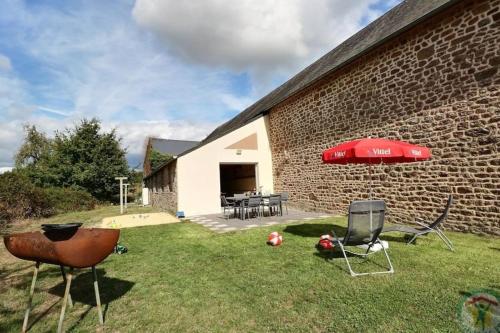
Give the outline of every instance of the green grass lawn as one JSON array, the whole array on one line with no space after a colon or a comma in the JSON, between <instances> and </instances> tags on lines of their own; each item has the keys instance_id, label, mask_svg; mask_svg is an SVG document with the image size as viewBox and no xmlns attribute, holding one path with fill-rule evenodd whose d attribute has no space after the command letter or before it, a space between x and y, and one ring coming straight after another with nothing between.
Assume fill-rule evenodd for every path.
<instances>
[{"instance_id":1,"label":"green grass lawn","mask_svg":"<svg viewBox=\"0 0 500 333\"><path fill-rule=\"evenodd\" d=\"M320 235L334 224L339 234L344 232L346 224L345 218L330 218L217 235L197 224L185 223L127 229L122 230L121 241L130 251L126 254L109 256L98 268L106 332L456 332L460 330L456 310L463 295L472 290L483 288L500 290L500 239L448 232L457 252L450 252L435 235L419 240L416 246L406 246L398 233L385 236L390 242L390 254L396 274L353 278L346 271L345 261L339 258L330 259L319 254L314 247ZM19 332L34 264L16 259L8 254L2 244L0 250L0 332ZM63 287L58 267L42 264L34 300L34 309L31 316L32 332L56 331ZM98 322L89 270L80 270L71 288L75 306L66 313L65 328L71 332L95 331ZM384 265L383 254L372 256L374 263L355 260L355 270L381 269L376 264ZM275 248L265 245L266 237L270 231L283 232L284 244ZM104 211L79 213L78 220L95 221L95 214L106 215ZM63 215L53 221L66 220Z\"/></svg>"}]
</instances>

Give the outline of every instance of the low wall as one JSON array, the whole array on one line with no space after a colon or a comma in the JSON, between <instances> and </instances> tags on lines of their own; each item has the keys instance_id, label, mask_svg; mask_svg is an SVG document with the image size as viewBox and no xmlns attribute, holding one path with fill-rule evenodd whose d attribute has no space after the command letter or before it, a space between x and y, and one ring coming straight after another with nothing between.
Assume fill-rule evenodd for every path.
<instances>
[{"instance_id":1,"label":"low wall","mask_svg":"<svg viewBox=\"0 0 500 333\"><path fill-rule=\"evenodd\" d=\"M174 213L177 212L177 193L169 191L162 191L156 192L150 191L150 202L153 207L157 208Z\"/></svg>"}]
</instances>

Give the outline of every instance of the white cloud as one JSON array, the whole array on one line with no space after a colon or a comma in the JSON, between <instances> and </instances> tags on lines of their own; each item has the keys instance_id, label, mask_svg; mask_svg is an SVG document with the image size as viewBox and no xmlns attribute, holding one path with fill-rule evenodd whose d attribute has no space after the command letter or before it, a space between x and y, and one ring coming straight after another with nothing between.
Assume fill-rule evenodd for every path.
<instances>
[{"instance_id":1,"label":"white cloud","mask_svg":"<svg viewBox=\"0 0 500 333\"><path fill-rule=\"evenodd\" d=\"M377 1L371 0L348 1L342 0L270 0L264 1L242 0L238 1L226 0L185 1L167 0L136 0L133 12L134 19L142 26L152 31L160 37L171 51L189 61L212 66L220 66L240 71L249 70L278 72L283 69L295 69L308 63L360 29L363 18L378 12L369 6Z\"/></svg>"},{"instance_id":2,"label":"white cloud","mask_svg":"<svg viewBox=\"0 0 500 333\"><path fill-rule=\"evenodd\" d=\"M130 7L117 5L106 7L104 3L62 10L48 6L37 6L35 10L22 2L8 3L6 10L17 14L10 16L0 12L0 22L9 28L9 45L30 60L36 60L36 75L36 85L30 82L31 77L24 77L22 72L0 70L0 166L13 166L13 156L20 145L23 137L22 126L27 123L34 124L49 135L53 135L53 131L71 127L83 117L97 117L108 129L116 126L131 154L140 154L146 136L153 135L182 139L200 139L227 117L225 105L218 97L232 89L226 79L227 73L186 64L169 55L141 30L130 21ZM0 47L8 41L0 39Z\"/></svg>"},{"instance_id":3,"label":"white cloud","mask_svg":"<svg viewBox=\"0 0 500 333\"><path fill-rule=\"evenodd\" d=\"M13 168L11 167L0 167L0 174L10 171L12 171Z\"/></svg>"},{"instance_id":4,"label":"white cloud","mask_svg":"<svg viewBox=\"0 0 500 333\"><path fill-rule=\"evenodd\" d=\"M246 96L239 97L229 94L221 94L220 97L221 101L229 108L233 110L239 111L243 110L252 104L254 100L253 98Z\"/></svg>"},{"instance_id":5,"label":"white cloud","mask_svg":"<svg viewBox=\"0 0 500 333\"><path fill-rule=\"evenodd\" d=\"M115 127L117 133L122 139L123 146L126 147L130 154L141 155L144 153L145 143L147 137L154 137L168 139L189 140L200 141L219 124L209 123L195 123L184 121L173 121L163 120L161 121L151 121L129 122L111 123L105 124L104 129L109 130Z\"/></svg>"},{"instance_id":6,"label":"white cloud","mask_svg":"<svg viewBox=\"0 0 500 333\"><path fill-rule=\"evenodd\" d=\"M0 53L0 72L1 70L5 71L9 71L12 69L12 65L10 59L6 56Z\"/></svg>"}]
</instances>

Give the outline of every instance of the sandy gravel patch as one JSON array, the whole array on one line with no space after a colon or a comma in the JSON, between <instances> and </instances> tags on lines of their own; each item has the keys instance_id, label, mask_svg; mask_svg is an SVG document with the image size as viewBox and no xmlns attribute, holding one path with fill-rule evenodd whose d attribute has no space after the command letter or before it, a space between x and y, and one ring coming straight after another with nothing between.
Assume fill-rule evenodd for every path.
<instances>
[{"instance_id":1,"label":"sandy gravel patch","mask_svg":"<svg viewBox=\"0 0 500 333\"><path fill-rule=\"evenodd\" d=\"M177 223L181 221L169 213L162 212L160 213L149 213L141 214L121 215L112 217L104 218L101 223L100 227L107 228L125 228L143 226L164 224Z\"/></svg>"}]
</instances>

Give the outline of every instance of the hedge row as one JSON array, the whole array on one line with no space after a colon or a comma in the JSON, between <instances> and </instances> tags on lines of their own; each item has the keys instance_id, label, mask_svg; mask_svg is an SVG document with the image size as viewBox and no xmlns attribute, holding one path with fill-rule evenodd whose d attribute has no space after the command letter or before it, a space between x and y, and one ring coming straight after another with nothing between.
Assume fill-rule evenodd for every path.
<instances>
[{"instance_id":1,"label":"hedge row","mask_svg":"<svg viewBox=\"0 0 500 333\"><path fill-rule=\"evenodd\" d=\"M95 199L88 193L84 191L68 188L41 188L34 185L30 182L29 178L18 172L8 172L0 175L0 223L7 222L18 219L29 218L45 217L60 213L72 211L93 209L97 203Z\"/></svg>"}]
</instances>

